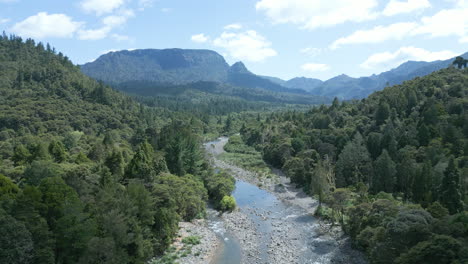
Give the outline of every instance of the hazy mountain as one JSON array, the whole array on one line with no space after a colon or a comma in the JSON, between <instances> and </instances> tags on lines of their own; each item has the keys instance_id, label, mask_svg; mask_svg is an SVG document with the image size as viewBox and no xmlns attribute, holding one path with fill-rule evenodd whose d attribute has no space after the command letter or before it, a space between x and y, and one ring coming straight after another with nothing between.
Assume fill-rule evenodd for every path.
<instances>
[{"instance_id":1,"label":"hazy mountain","mask_svg":"<svg viewBox=\"0 0 468 264\"><path fill-rule=\"evenodd\" d=\"M341 75L330 79L324 82L316 79L308 78L295 78L288 81L283 81L286 87L293 87L303 89L315 95L330 97L337 97L343 99L358 99L366 97L375 91L381 90L385 87L403 83L405 81L424 76L441 69L448 67L452 63L455 58L442 61L425 62L421 61L408 61L393 69L379 74L366 77L355 78L345 75ZM468 58L468 53L464 53L461 57Z\"/></svg>"},{"instance_id":2,"label":"hazy mountain","mask_svg":"<svg viewBox=\"0 0 468 264\"><path fill-rule=\"evenodd\" d=\"M113 84L118 84L137 81L152 82L154 86L164 85L169 88L178 85L185 85L196 82L216 82L246 88L264 89L270 91L282 93L309 94L327 97L337 97L341 99L358 99L363 98L375 91L381 90L387 86L399 84L407 80L426 75L450 65L455 58L443 61L424 62L420 61L408 61L393 69L379 74L366 77L355 78L345 75L340 75L325 81L311 78L299 77L286 81L276 77L260 76L250 72L241 61L229 66L221 55L213 51L205 50L166 49L162 50L150 49L140 50L111 52L100 57L96 60L81 67L83 72L89 76ZM468 58L468 53L464 53L463 57Z\"/></svg>"},{"instance_id":3,"label":"hazy mountain","mask_svg":"<svg viewBox=\"0 0 468 264\"><path fill-rule=\"evenodd\" d=\"M227 78L227 73L229 66L221 55L210 50L162 49L164 50L152 49L144 49L140 50L111 52L101 56L96 60L81 66L82 71L87 75L96 79L109 83L120 83L128 81L152 81L164 84L182 84L199 81L207 81L224 82Z\"/></svg>"},{"instance_id":4,"label":"hazy mountain","mask_svg":"<svg viewBox=\"0 0 468 264\"><path fill-rule=\"evenodd\" d=\"M259 88L271 91L280 92L297 93L302 94L306 94L306 91L299 89L293 89L283 86L263 77L254 74L249 71L242 62L237 62L231 66L228 72L228 76L227 83L237 86L247 88Z\"/></svg>"}]
</instances>

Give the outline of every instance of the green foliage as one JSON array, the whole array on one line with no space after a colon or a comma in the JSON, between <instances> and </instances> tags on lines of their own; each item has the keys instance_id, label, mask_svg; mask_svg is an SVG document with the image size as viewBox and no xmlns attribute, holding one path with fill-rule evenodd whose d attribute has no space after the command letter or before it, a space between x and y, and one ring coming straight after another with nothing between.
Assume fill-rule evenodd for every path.
<instances>
[{"instance_id":1,"label":"green foliage","mask_svg":"<svg viewBox=\"0 0 468 264\"><path fill-rule=\"evenodd\" d=\"M233 211L236 207L236 202L234 197L232 196L226 196L228 195L224 196L220 202L220 206L219 204L220 210L225 211L229 211L229 212Z\"/></svg>"},{"instance_id":2,"label":"green foliage","mask_svg":"<svg viewBox=\"0 0 468 264\"><path fill-rule=\"evenodd\" d=\"M200 244L200 237L196 236L187 236L182 239L182 243L190 245L196 245Z\"/></svg>"},{"instance_id":3,"label":"green foliage","mask_svg":"<svg viewBox=\"0 0 468 264\"><path fill-rule=\"evenodd\" d=\"M0 244L2 245L0 248L0 263L8 263L17 264L30 263L33 257L32 250L33 252L33 242L31 238L31 234L22 222L18 221L14 218L7 214L4 210L0 209Z\"/></svg>"},{"instance_id":4,"label":"green foliage","mask_svg":"<svg viewBox=\"0 0 468 264\"><path fill-rule=\"evenodd\" d=\"M304 112L290 111L271 113L259 122L252 117L245 119L241 132L242 139L249 146L262 152L263 160L280 169L299 186L323 198L323 189L313 185L326 186L332 190L326 197L325 204L320 204L317 214L334 223L339 222L353 240L354 245L366 251L371 263L401 263L435 263L439 260L443 263L464 263L467 256L460 254L466 246L466 224L462 212L466 210L468 174L466 156L468 137L466 121L468 86L468 70L450 68L377 92L362 100L342 103L335 102L330 106L316 107ZM436 236L447 236L447 249L439 244L444 239ZM338 189L334 190L334 181ZM428 260L433 256L434 262ZM458 222L453 219L464 219Z\"/></svg>"},{"instance_id":5,"label":"green foliage","mask_svg":"<svg viewBox=\"0 0 468 264\"><path fill-rule=\"evenodd\" d=\"M205 160L201 147L202 132L218 136L221 129L214 121L218 117L200 116L185 112L175 112L166 108L145 106L103 84L86 77L66 57L47 46L13 36L7 37L2 35L0 41L0 130L0 263L102 263L111 264L144 263L156 255L162 254L173 241L178 229L178 222L204 216L208 192L215 197L230 194L234 187L233 177L215 175ZM238 121L232 121L232 128L237 129Z\"/></svg>"}]
</instances>

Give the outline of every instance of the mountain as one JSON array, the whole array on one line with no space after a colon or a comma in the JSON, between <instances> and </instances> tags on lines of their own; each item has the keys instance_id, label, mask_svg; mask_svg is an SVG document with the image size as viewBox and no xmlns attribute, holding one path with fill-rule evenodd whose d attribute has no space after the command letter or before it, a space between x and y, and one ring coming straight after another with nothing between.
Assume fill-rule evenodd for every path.
<instances>
[{"instance_id":1,"label":"mountain","mask_svg":"<svg viewBox=\"0 0 468 264\"><path fill-rule=\"evenodd\" d=\"M205 50L165 49L161 50L151 49L111 52L100 57L93 62L82 65L81 69L86 75L111 84L119 84L138 81L153 82L153 86L172 86L185 85L196 82L216 82L244 88L261 89L279 93L302 94L308 94L324 97L337 97L341 99L361 99L388 86L401 84L405 81L430 74L435 71L448 67L454 59L430 62L418 61L408 61L395 68L377 75L355 78L345 75L340 75L325 81L311 78L297 77L286 81L275 77L257 75L248 70L241 61L229 66L221 55L213 51ZM468 53L464 53L461 57L468 58Z\"/></svg>"},{"instance_id":2,"label":"mountain","mask_svg":"<svg viewBox=\"0 0 468 264\"><path fill-rule=\"evenodd\" d=\"M421 61L408 61L393 69L379 74L367 77L353 78L345 75L341 75L330 79L324 82L316 79L306 78L295 78L285 82L285 87L293 87L303 89L313 94L328 97L337 97L341 99L358 99L365 98L373 92L381 90L388 86L401 84L405 81L424 76L441 69L446 68L452 64L454 58L442 61L425 62ZM461 57L468 58L468 53L464 53Z\"/></svg>"},{"instance_id":3,"label":"mountain","mask_svg":"<svg viewBox=\"0 0 468 264\"><path fill-rule=\"evenodd\" d=\"M303 89L288 88L265 78L254 74L247 70L246 66L241 62L237 62L231 66L228 72L228 76L227 83L237 86L247 88L259 88L271 91L278 92L296 93L301 94L306 94L306 91L302 90Z\"/></svg>"},{"instance_id":4,"label":"mountain","mask_svg":"<svg viewBox=\"0 0 468 264\"><path fill-rule=\"evenodd\" d=\"M287 81L284 85L285 86L291 88L297 88L302 89L308 91L310 91L324 83L323 82L323 81L318 79L301 77L297 77Z\"/></svg>"},{"instance_id":5,"label":"mountain","mask_svg":"<svg viewBox=\"0 0 468 264\"><path fill-rule=\"evenodd\" d=\"M222 56L215 52L210 50L168 49L144 49L130 51L126 50L111 52L101 56L93 62L87 63L81 66L82 72L93 78L103 81L107 83L116 84L128 81L152 81L163 84L184 84L199 81L207 81L224 82L227 78L227 73L230 68Z\"/></svg>"},{"instance_id":6,"label":"mountain","mask_svg":"<svg viewBox=\"0 0 468 264\"><path fill-rule=\"evenodd\" d=\"M91 77L105 82L111 84L118 84L136 81L153 82L159 85L181 85L196 82L211 82L226 83L246 88L258 88L278 92L300 93L303 94L307 92L299 89L290 89L256 75L249 71L241 61L229 66L226 62L223 57L214 51L206 50L166 49L161 50L155 49L131 50L126 50L104 54L94 61L81 66L82 72Z\"/></svg>"}]
</instances>

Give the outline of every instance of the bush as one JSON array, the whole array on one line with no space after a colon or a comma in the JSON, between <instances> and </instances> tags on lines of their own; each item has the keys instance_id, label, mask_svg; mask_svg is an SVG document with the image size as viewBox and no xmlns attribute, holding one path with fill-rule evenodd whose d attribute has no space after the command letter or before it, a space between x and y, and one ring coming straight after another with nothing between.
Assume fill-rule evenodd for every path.
<instances>
[{"instance_id":1,"label":"bush","mask_svg":"<svg viewBox=\"0 0 468 264\"><path fill-rule=\"evenodd\" d=\"M185 244L192 245L196 245L200 244L200 237L196 236L188 236L184 238L183 237L182 242Z\"/></svg>"},{"instance_id":2,"label":"bush","mask_svg":"<svg viewBox=\"0 0 468 264\"><path fill-rule=\"evenodd\" d=\"M229 211L229 212L233 211L236 207L236 202L234 197L232 196L227 196L227 195L223 197L220 203L220 209L223 211Z\"/></svg>"}]
</instances>

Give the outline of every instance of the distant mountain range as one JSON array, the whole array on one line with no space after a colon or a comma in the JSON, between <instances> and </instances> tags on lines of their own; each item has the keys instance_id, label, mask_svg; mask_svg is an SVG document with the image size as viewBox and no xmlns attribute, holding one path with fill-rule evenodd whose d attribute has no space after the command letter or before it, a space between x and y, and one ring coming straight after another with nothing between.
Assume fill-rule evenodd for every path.
<instances>
[{"instance_id":1,"label":"distant mountain range","mask_svg":"<svg viewBox=\"0 0 468 264\"><path fill-rule=\"evenodd\" d=\"M81 66L82 71L90 77L118 86L124 83L139 82L152 83L153 86L164 87L168 89L172 86L190 85L192 83L211 82L238 87L259 89L277 93L312 95L323 97L346 99L358 99L363 98L375 91L381 90L387 86L400 84L404 81L429 74L440 69L448 67L455 58L443 61L423 62L409 61L392 70L367 77L353 78L343 74L325 81L311 78L299 77L287 81L274 77L256 75L248 70L242 62L238 62L230 66L220 54L210 50L170 49L143 49L130 51L125 50L104 54L94 61ZM468 58L468 53L464 53L461 57Z\"/></svg>"}]
</instances>

